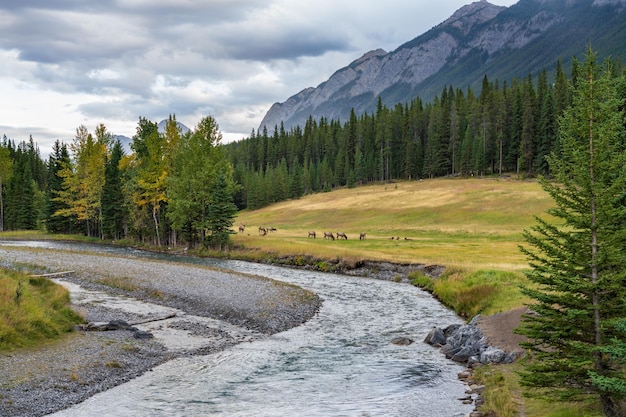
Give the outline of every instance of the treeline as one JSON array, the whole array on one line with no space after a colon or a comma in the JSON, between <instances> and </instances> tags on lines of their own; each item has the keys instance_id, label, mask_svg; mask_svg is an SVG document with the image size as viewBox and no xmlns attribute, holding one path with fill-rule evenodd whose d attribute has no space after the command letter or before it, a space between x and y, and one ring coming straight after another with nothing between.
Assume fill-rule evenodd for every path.
<instances>
[{"instance_id":1,"label":"treeline","mask_svg":"<svg viewBox=\"0 0 626 417\"><path fill-rule=\"evenodd\" d=\"M237 191L232 168L225 157L218 125L211 116L203 118L193 131L182 134L174 116L170 116L163 133L159 132L157 124L141 117L131 144L132 153L126 156L120 141L114 141L111 133L101 123L92 134L83 125L76 129L76 136L70 145L57 140L47 162L43 161L33 140L17 144L5 137L0 147L0 230L33 229L44 228L53 233L79 233L103 239L131 239L158 245L189 245L222 248L226 245L237 209L233 202L233 195Z\"/></svg>"},{"instance_id":2,"label":"treeline","mask_svg":"<svg viewBox=\"0 0 626 417\"><path fill-rule=\"evenodd\" d=\"M419 99L390 108L379 103L375 112L358 116L353 111L347 121L308 118L304 127L299 126L287 131L282 126L276 126L270 135L266 128L241 141L225 145L227 154L235 170L235 180L243 186L236 198L237 207L255 209L279 201L342 186L350 186L378 181L407 180L455 175L465 176L516 173L526 177L550 173L546 158L552 151L558 153L557 120L571 103L571 94L581 74L578 62L574 59L570 77L558 62L552 81L546 71L507 84L484 77L479 95L470 88L464 90L447 87L428 104ZM616 66L621 74L623 66Z\"/></svg>"},{"instance_id":3,"label":"treeline","mask_svg":"<svg viewBox=\"0 0 626 417\"><path fill-rule=\"evenodd\" d=\"M80 125L71 144L57 141L47 161L43 161L33 139L19 144L5 137L0 145L0 230L45 229L54 233L79 233L104 239L129 239L161 245L192 245L222 247L226 246L237 209L256 209L275 202L340 187L381 181L408 180L446 176L474 176L515 173L528 177L550 174L546 156L561 153L557 129L559 118L571 104L573 92L583 74L575 58L569 77L558 62L552 81L545 72L509 83L489 80L484 76L480 93L447 87L428 104L418 98L390 109L379 102L375 112L357 116L353 110L348 121L309 118L303 128L299 126L287 131L282 125L269 134L266 128L241 141L223 145L217 122L211 116L203 118L193 131L182 134L174 116L170 116L164 132L160 133L156 123L140 117L129 156L102 124L91 133ZM615 77L624 74L623 63L615 62Z\"/></svg>"}]
</instances>

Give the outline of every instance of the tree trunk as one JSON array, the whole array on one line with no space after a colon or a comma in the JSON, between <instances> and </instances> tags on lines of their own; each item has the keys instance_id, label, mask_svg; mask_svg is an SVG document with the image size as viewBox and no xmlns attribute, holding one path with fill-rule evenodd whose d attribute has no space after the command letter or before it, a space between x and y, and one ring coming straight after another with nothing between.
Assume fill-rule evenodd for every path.
<instances>
[{"instance_id":1,"label":"tree trunk","mask_svg":"<svg viewBox=\"0 0 626 417\"><path fill-rule=\"evenodd\" d=\"M159 247L161 246L160 235L158 219L157 213L158 211L157 207L153 205L153 211L152 209L153 218L155 226L156 240L157 246Z\"/></svg>"},{"instance_id":2,"label":"tree trunk","mask_svg":"<svg viewBox=\"0 0 626 417\"><path fill-rule=\"evenodd\" d=\"M2 193L2 186L0 183L0 232L4 231L3 225L4 223L4 207Z\"/></svg>"}]
</instances>

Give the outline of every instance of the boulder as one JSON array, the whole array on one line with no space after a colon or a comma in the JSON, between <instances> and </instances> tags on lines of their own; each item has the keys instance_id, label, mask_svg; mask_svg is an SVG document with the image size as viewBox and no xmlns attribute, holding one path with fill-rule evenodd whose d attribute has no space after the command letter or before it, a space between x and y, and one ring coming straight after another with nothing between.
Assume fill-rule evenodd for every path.
<instances>
[{"instance_id":1,"label":"boulder","mask_svg":"<svg viewBox=\"0 0 626 417\"><path fill-rule=\"evenodd\" d=\"M480 353L480 362L483 364L496 364L504 362L506 358L506 353L502 350L498 348L489 346L491 347L488 347Z\"/></svg>"},{"instance_id":2,"label":"boulder","mask_svg":"<svg viewBox=\"0 0 626 417\"><path fill-rule=\"evenodd\" d=\"M424 340L425 343L436 346L440 347L446 344L447 338L443 330L439 328L435 327L429 333Z\"/></svg>"},{"instance_id":3,"label":"boulder","mask_svg":"<svg viewBox=\"0 0 626 417\"><path fill-rule=\"evenodd\" d=\"M488 346L486 342L486 338L476 324L479 316L477 316L467 325L454 324L443 329L439 328L433 328L424 339L425 342L434 346L439 346L446 357L456 362L467 363L470 367L480 364L488 364L509 363L514 361L518 357L513 354L508 354L501 349Z\"/></svg>"}]
</instances>

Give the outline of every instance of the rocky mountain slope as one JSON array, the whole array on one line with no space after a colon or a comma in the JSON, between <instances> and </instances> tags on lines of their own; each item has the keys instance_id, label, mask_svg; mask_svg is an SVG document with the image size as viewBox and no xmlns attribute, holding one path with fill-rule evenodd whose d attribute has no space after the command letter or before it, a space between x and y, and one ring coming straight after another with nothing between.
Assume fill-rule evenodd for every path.
<instances>
[{"instance_id":1,"label":"rocky mountain slope","mask_svg":"<svg viewBox=\"0 0 626 417\"><path fill-rule=\"evenodd\" d=\"M338 70L325 82L314 88L308 88L271 107L260 124L259 131L266 127L270 132L283 121L286 129L305 124L308 117L347 120L352 108L359 114L375 110L379 96L387 107L409 101L419 96L429 101L446 86L452 85L456 88L479 87L484 76L503 81L524 77L544 69L552 70L559 59L567 66L573 56L581 56L590 43L601 57L611 55L626 55L626 0L522 0L510 7L497 6L482 0L463 7L442 23L427 32L389 52L379 49L367 53L347 66Z\"/></svg>"}]
</instances>

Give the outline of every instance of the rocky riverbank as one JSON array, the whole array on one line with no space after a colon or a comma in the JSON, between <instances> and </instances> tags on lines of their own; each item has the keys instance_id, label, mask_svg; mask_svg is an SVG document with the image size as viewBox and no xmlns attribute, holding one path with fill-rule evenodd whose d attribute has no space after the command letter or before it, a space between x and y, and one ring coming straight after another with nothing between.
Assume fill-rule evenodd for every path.
<instances>
[{"instance_id":1,"label":"rocky riverbank","mask_svg":"<svg viewBox=\"0 0 626 417\"><path fill-rule=\"evenodd\" d=\"M79 286L83 296L71 301L87 322L124 321L132 325L111 331L77 331L59 340L34 349L0 354L0 416L41 416L66 408L91 396L143 374L159 364L182 355L206 354L297 326L312 317L318 309L322 301L312 292L265 278L231 273L198 266L175 264L144 259L122 258L88 253L2 247L0 251L0 266L27 270L31 273L72 270L59 282L69 286ZM133 306L141 301L142 308L127 307L126 296ZM119 297L105 298L112 293L122 298L121 302L114 301ZM137 328L143 337L137 338Z\"/></svg>"}]
</instances>

